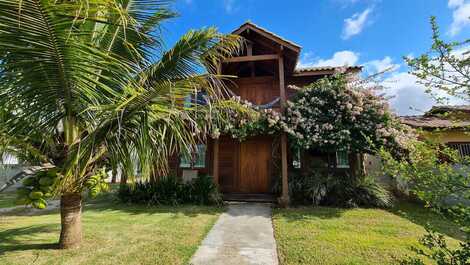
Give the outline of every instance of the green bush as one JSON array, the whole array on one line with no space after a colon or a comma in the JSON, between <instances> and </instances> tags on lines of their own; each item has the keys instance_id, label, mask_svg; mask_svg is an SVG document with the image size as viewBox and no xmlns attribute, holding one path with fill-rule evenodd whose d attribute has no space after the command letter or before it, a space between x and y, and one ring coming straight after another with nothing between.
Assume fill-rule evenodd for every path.
<instances>
[{"instance_id":1,"label":"green bush","mask_svg":"<svg viewBox=\"0 0 470 265\"><path fill-rule=\"evenodd\" d=\"M325 172L314 172L304 175L299 172L294 172L289 174L289 191L291 199L294 204L307 205L319 205L341 207L376 207L385 208L393 206L393 198L390 192L382 187L371 177L353 177L349 175L338 176ZM281 187L280 182L276 185L275 191L279 192Z\"/></svg>"},{"instance_id":2,"label":"green bush","mask_svg":"<svg viewBox=\"0 0 470 265\"><path fill-rule=\"evenodd\" d=\"M218 205L222 203L221 197L213 181L212 177L206 175L202 175L191 182L187 183L181 183L176 177L172 176L162 177L156 182L138 182L132 185L122 186L119 191L118 196L122 202L133 203L155 205L174 205L192 203L204 205Z\"/></svg>"},{"instance_id":3,"label":"green bush","mask_svg":"<svg viewBox=\"0 0 470 265\"><path fill-rule=\"evenodd\" d=\"M393 197L390 192L385 189L376 182L375 179L369 176L362 176L355 178L347 175L345 178L335 178L330 188L324 201L325 205L348 207L371 207L388 208L393 206Z\"/></svg>"}]
</instances>

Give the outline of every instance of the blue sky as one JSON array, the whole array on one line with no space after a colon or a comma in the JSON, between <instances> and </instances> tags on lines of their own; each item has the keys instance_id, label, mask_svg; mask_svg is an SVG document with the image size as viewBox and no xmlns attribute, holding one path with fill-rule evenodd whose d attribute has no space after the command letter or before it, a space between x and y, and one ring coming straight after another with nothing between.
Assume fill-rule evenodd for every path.
<instances>
[{"instance_id":1,"label":"blue sky","mask_svg":"<svg viewBox=\"0 0 470 265\"><path fill-rule=\"evenodd\" d=\"M428 50L431 45L429 19L431 15L437 16L443 38L447 40L461 40L470 38L470 0L288 0L178 0L174 5L180 17L167 23L165 29L168 44L170 44L187 31L191 29L214 26L222 32L229 33L248 20L302 46L300 66L329 65L364 65L367 72L373 73L389 67L395 69L384 77L387 95L394 96L390 101L392 108L401 115L417 114L430 108L434 103L432 99L424 93L424 88L415 82L414 77L408 74L402 56L418 55ZM462 103L454 99L451 103Z\"/></svg>"}]
</instances>

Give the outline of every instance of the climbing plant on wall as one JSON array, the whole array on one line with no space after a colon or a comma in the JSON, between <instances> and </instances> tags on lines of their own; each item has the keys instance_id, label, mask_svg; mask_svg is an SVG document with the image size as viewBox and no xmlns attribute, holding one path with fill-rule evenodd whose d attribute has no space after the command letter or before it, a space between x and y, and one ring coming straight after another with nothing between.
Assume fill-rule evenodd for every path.
<instances>
[{"instance_id":1,"label":"climbing plant on wall","mask_svg":"<svg viewBox=\"0 0 470 265\"><path fill-rule=\"evenodd\" d=\"M274 135L281 131L281 122L282 116L278 111L271 109L262 109L246 101L244 101L239 98L233 98L229 101L226 101L223 105L219 104L212 109L212 115L223 116L223 119L218 119L218 123L213 130L211 134L213 138L218 138L221 134L230 136L241 141L251 136L262 135Z\"/></svg>"}]
</instances>

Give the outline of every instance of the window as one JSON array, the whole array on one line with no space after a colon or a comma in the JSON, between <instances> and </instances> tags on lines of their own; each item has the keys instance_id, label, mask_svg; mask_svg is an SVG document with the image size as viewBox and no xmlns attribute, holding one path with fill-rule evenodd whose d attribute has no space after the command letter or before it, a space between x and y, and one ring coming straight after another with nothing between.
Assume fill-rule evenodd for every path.
<instances>
[{"instance_id":1,"label":"window","mask_svg":"<svg viewBox=\"0 0 470 265\"><path fill-rule=\"evenodd\" d=\"M192 154L194 155L189 156L185 154L181 155L180 160L180 167L183 168L192 168L190 167L199 168L205 168L206 164L206 145L202 144L198 144L197 147L196 153Z\"/></svg>"},{"instance_id":2,"label":"window","mask_svg":"<svg viewBox=\"0 0 470 265\"><path fill-rule=\"evenodd\" d=\"M201 145L197 145L197 153L195 159L194 167L197 168L203 168L205 167L206 155L206 145L200 144Z\"/></svg>"},{"instance_id":3,"label":"window","mask_svg":"<svg viewBox=\"0 0 470 265\"><path fill-rule=\"evenodd\" d=\"M187 155L188 154L184 154L180 156L180 167L183 168L190 168L191 166L191 156Z\"/></svg>"},{"instance_id":4,"label":"window","mask_svg":"<svg viewBox=\"0 0 470 265\"><path fill-rule=\"evenodd\" d=\"M293 158L292 164L295 169L300 169L301 167L301 155L300 150L297 150L294 155Z\"/></svg>"},{"instance_id":5,"label":"window","mask_svg":"<svg viewBox=\"0 0 470 265\"><path fill-rule=\"evenodd\" d=\"M460 156L462 157L466 156L470 156L470 143L466 142L461 142L463 143L448 143L448 146L453 149L457 150Z\"/></svg>"},{"instance_id":6,"label":"window","mask_svg":"<svg viewBox=\"0 0 470 265\"><path fill-rule=\"evenodd\" d=\"M336 158L337 168L349 168L349 155L347 151L337 151L336 154Z\"/></svg>"}]
</instances>

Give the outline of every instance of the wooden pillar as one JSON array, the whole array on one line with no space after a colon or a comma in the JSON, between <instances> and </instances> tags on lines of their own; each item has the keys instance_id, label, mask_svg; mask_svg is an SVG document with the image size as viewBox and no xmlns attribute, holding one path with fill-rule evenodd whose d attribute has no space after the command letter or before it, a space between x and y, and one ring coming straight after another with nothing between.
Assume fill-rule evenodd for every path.
<instances>
[{"instance_id":1,"label":"wooden pillar","mask_svg":"<svg viewBox=\"0 0 470 265\"><path fill-rule=\"evenodd\" d=\"M212 154L212 167L213 180L218 189L219 187L219 139L217 138L212 140L212 145L213 149ZM222 64L218 63L216 67L217 76L218 74L219 76L222 72ZM223 93L218 91L218 96L223 96Z\"/></svg>"},{"instance_id":2,"label":"wooden pillar","mask_svg":"<svg viewBox=\"0 0 470 265\"><path fill-rule=\"evenodd\" d=\"M213 168L213 180L216 186L219 187L219 139L214 139L213 142L213 164L212 162Z\"/></svg>"},{"instance_id":3,"label":"wooden pillar","mask_svg":"<svg viewBox=\"0 0 470 265\"><path fill-rule=\"evenodd\" d=\"M279 204L284 207L288 206L289 202L288 174L287 148L288 147L287 138L287 134L284 132L282 132L281 137L281 157L282 179L282 192L281 196L279 200ZM281 54L278 61L279 69L279 82L280 94L281 112L284 116L285 112L285 108L287 99L286 96L285 84L284 63L284 59L282 54Z\"/></svg>"}]
</instances>

